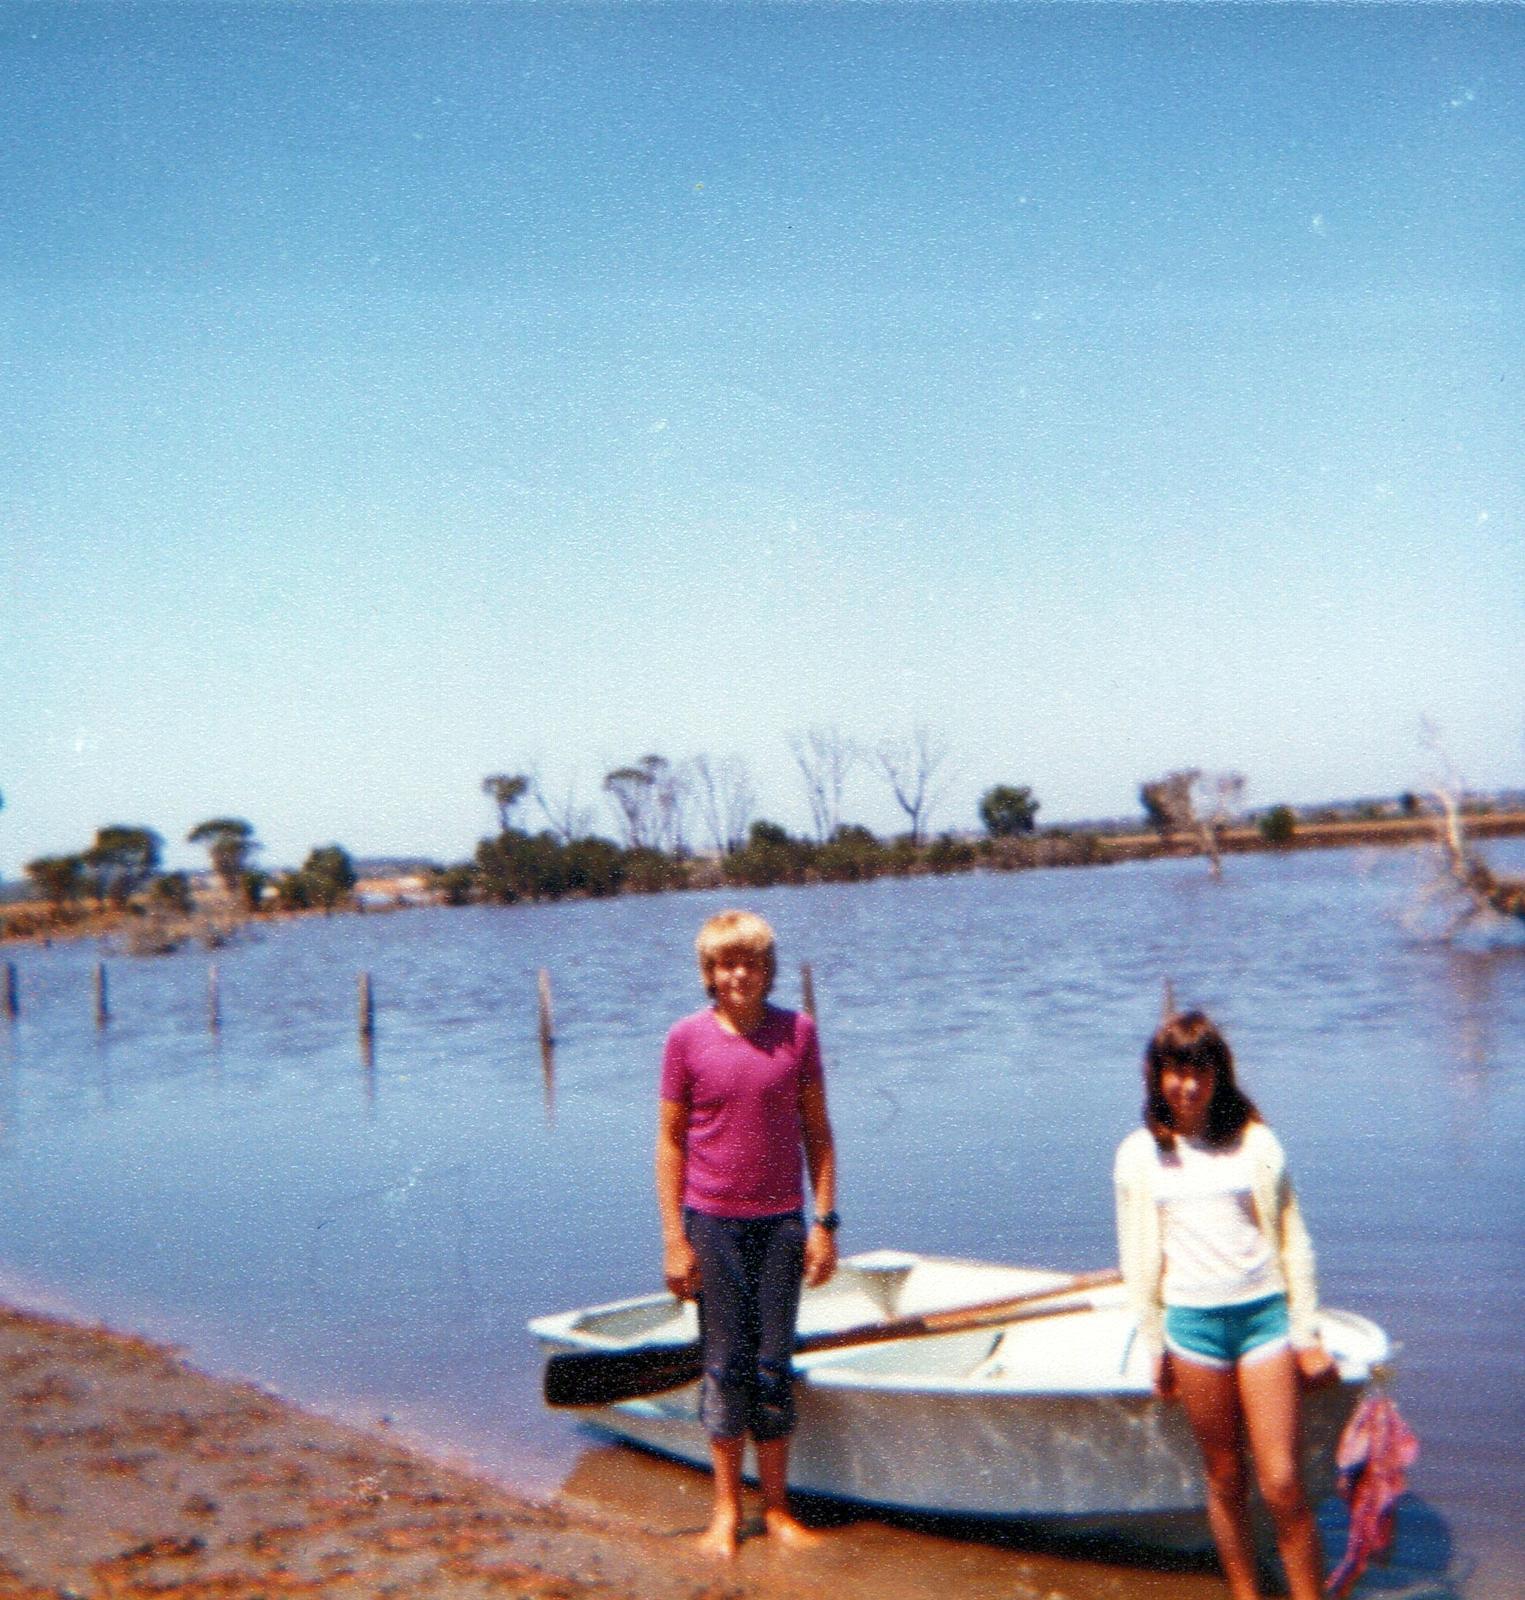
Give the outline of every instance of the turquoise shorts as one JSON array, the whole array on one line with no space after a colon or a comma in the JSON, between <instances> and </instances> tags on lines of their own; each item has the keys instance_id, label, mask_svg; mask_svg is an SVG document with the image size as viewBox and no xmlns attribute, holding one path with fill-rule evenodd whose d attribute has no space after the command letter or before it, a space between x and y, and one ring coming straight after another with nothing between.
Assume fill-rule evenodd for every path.
<instances>
[{"instance_id":1,"label":"turquoise shorts","mask_svg":"<svg viewBox=\"0 0 1525 1600\"><path fill-rule=\"evenodd\" d=\"M1228 1369L1245 1360L1262 1360L1290 1346L1290 1324L1286 1295L1278 1293L1251 1302L1204 1308L1170 1306L1165 1309L1164 1331L1166 1347L1176 1356L1213 1368Z\"/></svg>"}]
</instances>

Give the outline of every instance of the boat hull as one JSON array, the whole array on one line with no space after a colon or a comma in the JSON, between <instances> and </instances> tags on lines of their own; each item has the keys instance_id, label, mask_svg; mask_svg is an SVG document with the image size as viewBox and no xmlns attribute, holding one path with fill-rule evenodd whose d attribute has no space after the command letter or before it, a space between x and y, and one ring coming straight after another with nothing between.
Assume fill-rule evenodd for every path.
<instances>
[{"instance_id":1,"label":"boat hull","mask_svg":"<svg viewBox=\"0 0 1525 1600\"><path fill-rule=\"evenodd\" d=\"M931 1514L1052 1521L1185 1545L1205 1542L1204 1487L1197 1450L1181 1409L1154 1398L1119 1289L1086 1296L1088 1309L994 1328L800 1356L796 1422L789 1481L799 1491ZM833 1290L808 1292L800 1315L802 1332L977 1301L1062 1281L1063 1274L880 1252L844 1261ZM1322 1494L1332 1485L1334 1449L1341 1429L1389 1346L1380 1328L1348 1313L1327 1312L1323 1333L1341 1368L1341 1382L1309 1393L1305 1409L1305 1472L1311 1493ZM585 1420L633 1442L689 1462L707 1465L710 1446L698 1418L697 1384L670 1393L583 1411ZM653 1338L648 1319L665 1311L672 1337L684 1337L688 1321L662 1296L531 1323L548 1349L612 1348Z\"/></svg>"}]
</instances>

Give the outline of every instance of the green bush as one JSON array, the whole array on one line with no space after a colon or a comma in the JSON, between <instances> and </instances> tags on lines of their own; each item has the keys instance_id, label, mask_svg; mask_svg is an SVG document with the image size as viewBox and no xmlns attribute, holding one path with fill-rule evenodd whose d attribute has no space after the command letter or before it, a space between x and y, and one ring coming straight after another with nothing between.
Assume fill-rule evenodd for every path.
<instances>
[{"instance_id":1,"label":"green bush","mask_svg":"<svg viewBox=\"0 0 1525 1600\"><path fill-rule=\"evenodd\" d=\"M986 791L978 804L979 816L991 837L1008 837L1033 833L1040 804L1034 797L1030 787L999 784Z\"/></svg>"},{"instance_id":2,"label":"green bush","mask_svg":"<svg viewBox=\"0 0 1525 1600\"><path fill-rule=\"evenodd\" d=\"M275 880L276 905L282 910L291 911L311 909L319 903L317 897L317 885L309 873L298 870L281 873Z\"/></svg>"},{"instance_id":3,"label":"green bush","mask_svg":"<svg viewBox=\"0 0 1525 1600\"><path fill-rule=\"evenodd\" d=\"M351 857L343 847L332 844L312 850L302 867L302 875L309 880L314 904L330 911L349 898L358 880Z\"/></svg>"},{"instance_id":4,"label":"green bush","mask_svg":"<svg viewBox=\"0 0 1525 1600\"><path fill-rule=\"evenodd\" d=\"M458 863L432 874L432 886L444 905L458 906L470 903L475 893L477 876L475 869L470 863Z\"/></svg>"},{"instance_id":5,"label":"green bush","mask_svg":"<svg viewBox=\"0 0 1525 1600\"><path fill-rule=\"evenodd\" d=\"M953 873L966 870L973 866L978 857L978 850L972 841L962 839L950 833L944 833L934 840L927 850L926 861L930 871L937 874Z\"/></svg>"},{"instance_id":6,"label":"green bush","mask_svg":"<svg viewBox=\"0 0 1525 1600\"><path fill-rule=\"evenodd\" d=\"M154 880L149 889L149 900L154 909L188 916L194 907L189 878L185 872L177 871L162 875Z\"/></svg>"},{"instance_id":7,"label":"green bush","mask_svg":"<svg viewBox=\"0 0 1525 1600\"><path fill-rule=\"evenodd\" d=\"M686 886L687 876L683 863L653 848L641 847L626 851L623 860L623 887L629 891L639 893L657 893Z\"/></svg>"},{"instance_id":8,"label":"green bush","mask_svg":"<svg viewBox=\"0 0 1525 1600\"><path fill-rule=\"evenodd\" d=\"M83 855L83 861L94 877L97 898L103 903L107 901L118 907L125 907L133 894L146 885L157 871L161 856L163 840L155 831L143 827L115 824L98 829L94 843Z\"/></svg>"},{"instance_id":9,"label":"green bush","mask_svg":"<svg viewBox=\"0 0 1525 1600\"><path fill-rule=\"evenodd\" d=\"M815 851L813 864L816 873L824 880L834 882L855 882L873 879L882 869L883 847L871 830L857 824L845 824L838 827L830 839Z\"/></svg>"},{"instance_id":10,"label":"green bush","mask_svg":"<svg viewBox=\"0 0 1525 1600\"><path fill-rule=\"evenodd\" d=\"M893 876L909 876L915 873L921 864L921 854L911 834L897 836L884 854L884 870Z\"/></svg>"},{"instance_id":11,"label":"green bush","mask_svg":"<svg viewBox=\"0 0 1525 1600\"><path fill-rule=\"evenodd\" d=\"M609 896L618 893L623 883L625 871L624 855L617 846L602 838L588 837L571 841L564 849L566 881L569 891L595 897Z\"/></svg>"},{"instance_id":12,"label":"green bush","mask_svg":"<svg viewBox=\"0 0 1525 1600\"><path fill-rule=\"evenodd\" d=\"M26 863L24 870L37 896L56 908L75 901L80 897L85 885L85 865L82 855L45 856Z\"/></svg>"},{"instance_id":13,"label":"green bush","mask_svg":"<svg viewBox=\"0 0 1525 1600\"><path fill-rule=\"evenodd\" d=\"M1268 809L1259 819L1259 830L1264 841L1274 847L1285 846L1291 842L1296 832L1296 814L1289 805L1281 804Z\"/></svg>"},{"instance_id":14,"label":"green bush","mask_svg":"<svg viewBox=\"0 0 1525 1600\"><path fill-rule=\"evenodd\" d=\"M793 839L780 825L764 820L752 823L746 847L726 858L723 871L728 882L749 887L765 887L778 884L803 882L807 870L815 864L816 848L806 841Z\"/></svg>"},{"instance_id":15,"label":"green bush","mask_svg":"<svg viewBox=\"0 0 1525 1600\"><path fill-rule=\"evenodd\" d=\"M485 898L505 904L526 900L555 900L566 894L568 886L562 848L555 836L547 832L532 836L518 829L504 829L495 839L484 839L479 843L475 858L477 885Z\"/></svg>"}]
</instances>

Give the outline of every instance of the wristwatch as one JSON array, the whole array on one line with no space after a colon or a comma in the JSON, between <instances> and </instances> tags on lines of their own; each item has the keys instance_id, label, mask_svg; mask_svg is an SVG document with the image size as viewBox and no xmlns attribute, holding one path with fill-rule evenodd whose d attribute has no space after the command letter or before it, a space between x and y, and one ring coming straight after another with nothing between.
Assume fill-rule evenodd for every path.
<instances>
[{"instance_id":1,"label":"wristwatch","mask_svg":"<svg viewBox=\"0 0 1525 1600\"><path fill-rule=\"evenodd\" d=\"M818 1213L815 1218L815 1224L829 1233L835 1233L840 1225L840 1216L836 1208L822 1213Z\"/></svg>"}]
</instances>

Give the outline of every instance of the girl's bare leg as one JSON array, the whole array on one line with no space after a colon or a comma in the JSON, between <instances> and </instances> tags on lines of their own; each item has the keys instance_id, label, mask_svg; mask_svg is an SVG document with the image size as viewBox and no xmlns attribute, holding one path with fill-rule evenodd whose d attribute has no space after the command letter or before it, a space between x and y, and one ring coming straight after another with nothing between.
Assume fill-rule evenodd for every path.
<instances>
[{"instance_id":1,"label":"girl's bare leg","mask_svg":"<svg viewBox=\"0 0 1525 1600\"><path fill-rule=\"evenodd\" d=\"M1258 1361L1252 1357L1238 1366L1239 1391L1257 1482L1271 1517L1292 1600L1319 1600L1324 1593L1321 1550L1316 1523L1301 1480L1299 1457L1301 1395L1295 1355L1288 1349Z\"/></svg>"},{"instance_id":2,"label":"girl's bare leg","mask_svg":"<svg viewBox=\"0 0 1525 1600\"><path fill-rule=\"evenodd\" d=\"M711 1523L698 1540L701 1550L727 1561L734 1558L738 1550L742 1505L742 1472L745 1437L740 1436L733 1438L710 1438L714 1485L714 1502Z\"/></svg>"},{"instance_id":3,"label":"girl's bare leg","mask_svg":"<svg viewBox=\"0 0 1525 1600\"><path fill-rule=\"evenodd\" d=\"M785 1437L756 1444L759 1486L762 1495L764 1524L768 1533L778 1538L780 1542L794 1548L807 1548L821 1543L821 1536L798 1521L789 1510L787 1496L787 1473L789 1438Z\"/></svg>"},{"instance_id":4,"label":"girl's bare leg","mask_svg":"<svg viewBox=\"0 0 1525 1600\"><path fill-rule=\"evenodd\" d=\"M1249 1525L1246 1470L1244 1458L1244 1422L1236 1373L1230 1370L1218 1370L1172 1355L1176 1393L1183 1405L1202 1454L1207 1487L1208 1520L1233 1600L1259 1600L1253 1544Z\"/></svg>"}]
</instances>

